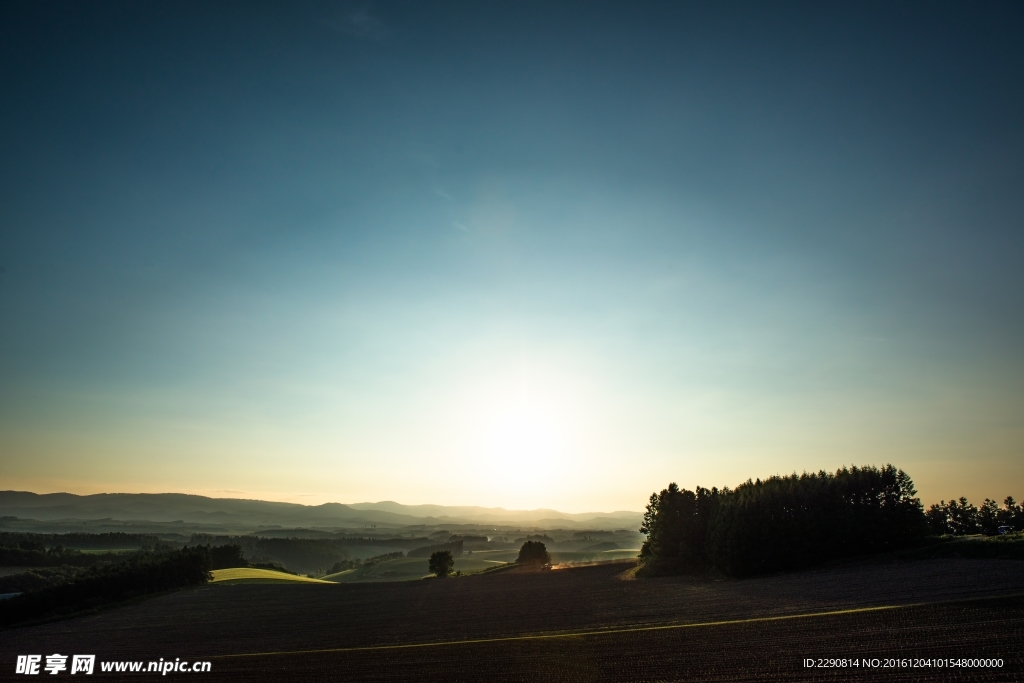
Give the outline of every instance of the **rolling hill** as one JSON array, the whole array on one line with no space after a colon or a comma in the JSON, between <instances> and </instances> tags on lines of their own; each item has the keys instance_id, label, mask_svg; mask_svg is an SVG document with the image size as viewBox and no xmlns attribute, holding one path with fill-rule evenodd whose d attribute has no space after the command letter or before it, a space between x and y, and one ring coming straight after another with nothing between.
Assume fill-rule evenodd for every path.
<instances>
[{"instance_id":1,"label":"rolling hill","mask_svg":"<svg viewBox=\"0 0 1024 683\"><path fill-rule=\"evenodd\" d=\"M569 514L547 509L523 511L478 507L453 507L434 505L407 506L391 501L346 505L332 502L313 506L267 501L208 497L178 493L146 494L119 493L84 495L65 493L39 494L21 491L0 491L0 525L9 528L25 528L29 519L44 527L150 528L154 526L186 530L247 532L272 528L349 529L398 529L417 526L470 525L521 526L538 528L635 529L643 516L637 512L590 513Z\"/></svg>"}]
</instances>

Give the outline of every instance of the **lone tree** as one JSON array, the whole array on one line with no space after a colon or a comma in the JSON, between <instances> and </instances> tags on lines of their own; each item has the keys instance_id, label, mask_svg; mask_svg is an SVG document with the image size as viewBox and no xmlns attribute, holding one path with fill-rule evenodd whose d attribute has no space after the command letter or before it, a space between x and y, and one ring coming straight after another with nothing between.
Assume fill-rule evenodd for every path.
<instances>
[{"instance_id":1,"label":"lone tree","mask_svg":"<svg viewBox=\"0 0 1024 683\"><path fill-rule=\"evenodd\" d=\"M550 557L543 542L537 541L528 541L524 543L519 552L517 563L522 564L528 564L545 565L550 564Z\"/></svg>"},{"instance_id":2,"label":"lone tree","mask_svg":"<svg viewBox=\"0 0 1024 683\"><path fill-rule=\"evenodd\" d=\"M451 573L454 566L454 560L450 551L446 550L440 550L432 553L429 559L429 571L439 578L445 578Z\"/></svg>"}]
</instances>

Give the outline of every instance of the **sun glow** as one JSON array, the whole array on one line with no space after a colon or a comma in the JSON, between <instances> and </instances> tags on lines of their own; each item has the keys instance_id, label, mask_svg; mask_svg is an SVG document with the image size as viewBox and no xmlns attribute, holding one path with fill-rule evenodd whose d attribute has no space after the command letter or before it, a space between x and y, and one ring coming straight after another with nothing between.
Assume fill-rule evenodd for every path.
<instances>
[{"instance_id":1,"label":"sun glow","mask_svg":"<svg viewBox=\"0 0 1024 683\"><path fill-rule=\"evenodd\" d=\"M547 491L565 482L576 465L579 448L580 403L566 382L558 382L553 375L520 372L518 376L499 378L470 390L463 417L463 466L481 483L486 482L487 486L518 494Z\"/></svg>"},{"instance_id":2,"label":"sun glow","mask_svg":"<svg viewBox=\"0 0 1024 683\"><path fill-rule=\"evenodd\" d=\"M485 451L492 458L503 464L509 464L537 471L544 470L545 464L561 455L563 450L563 437L552 415L534 405L518 405L500 412L484 428Z\"/></svg>"}]
</instances>

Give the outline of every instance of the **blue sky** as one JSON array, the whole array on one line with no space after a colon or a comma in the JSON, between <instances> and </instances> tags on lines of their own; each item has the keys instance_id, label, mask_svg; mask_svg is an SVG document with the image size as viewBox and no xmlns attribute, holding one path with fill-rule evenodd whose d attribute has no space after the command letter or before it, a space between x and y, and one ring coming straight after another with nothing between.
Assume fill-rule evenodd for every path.
<instances>
[{"instance_id":1,"label":"blue sky","mask_svg":"<svg viewBox=\"0 0 1024 683\"><path fill-rule=\"evenodd\" d=\"M604 510L641 509L649 493L674 479L684 486L734 485L749 477L890 461L910 471L927 503L957 495L1024 498L1024 268L1024 131L1024 16L1016 4L766 4L178 3L173 5L12 3L3 8L0 200L0 464L7 487L40 491L182 491L309 502L373 500Z\"/></svg>"}]
</instances>

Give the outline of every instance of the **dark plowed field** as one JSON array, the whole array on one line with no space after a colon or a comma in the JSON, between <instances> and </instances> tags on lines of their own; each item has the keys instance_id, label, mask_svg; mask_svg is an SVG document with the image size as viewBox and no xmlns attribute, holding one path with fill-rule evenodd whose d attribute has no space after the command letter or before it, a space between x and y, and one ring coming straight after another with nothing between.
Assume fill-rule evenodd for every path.
<instances>
[{"instance_id":1,"label":"dark plowed field","mask_svg":"<svg viewBox=\"0 0 1024 683\"><path fill-rule=\"evenodd\" d=\"M227 585L184 591L87 617L0 633L0 676L13 677L16 654L93 653L101 660L207 659L213 662L213 674L168 674L210 680L290 681L381 680L507 681L682 680L1023 680L1020 656L1024 649L1024 597L1006 597L1024 593L1024 563L1008 561L935 560L931 561L865 565L745 581L710 582L681 578L627 581L616 576L629 565L609 565L530 574L505 573L440 581L360 585ZM1002 669L883 668L888 658L1003 658ZM805 669L804 658L878 658L878 668Z\"/></svg>"}]
</instances>

